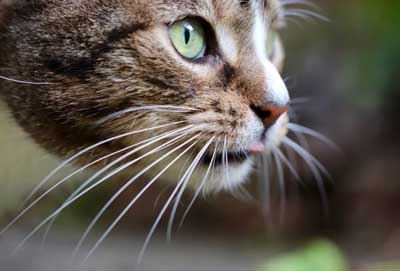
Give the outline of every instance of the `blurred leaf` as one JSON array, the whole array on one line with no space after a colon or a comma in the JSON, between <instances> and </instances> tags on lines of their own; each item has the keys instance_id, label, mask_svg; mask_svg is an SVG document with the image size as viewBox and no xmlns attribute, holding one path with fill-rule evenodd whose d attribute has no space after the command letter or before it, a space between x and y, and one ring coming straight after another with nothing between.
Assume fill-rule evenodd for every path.
<instances>
[{"instance_id":1,"label":"blurred leaf","mask_svg":"<svg viewBox=\"0 0 400 271\"><path fill-rule=\"evenodd\" d=\"M291 254L285 255L269 261L259 270L264 271L333 271L348 271L349 268L345 258L338 247L336 245L328 241L324 240L318 240L298 251Z\"/></svg>"}]
</instances>

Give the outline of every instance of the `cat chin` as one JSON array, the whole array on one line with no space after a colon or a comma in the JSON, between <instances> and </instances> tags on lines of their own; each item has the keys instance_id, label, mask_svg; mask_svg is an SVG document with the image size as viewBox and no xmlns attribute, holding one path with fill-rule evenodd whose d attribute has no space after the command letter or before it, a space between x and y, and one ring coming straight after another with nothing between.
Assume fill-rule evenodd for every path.
<instances>
[{"instance_id":1,"label":"cat chin","mask_svg":"<svg viewBox=\"0 0 400 271\"><path fill-rule=\"evenodd\" d=\"M229 191L233 192L242 185L247 182L251 173L254 171L255 159L254 157L250 157L243 162L239 163L230 164L228 169L222 166L217 166L211 174L210 178L204 187L204 193L214 193L222 191Z\"/></svg>"},{"instance_id":2,"label":"cat chin","mask_svg":"<svg viewBox=\"0 0 400 271\"><path fill-rule=\"evenodd\" d=\"M211 194L223 191L234 191L248 180L250 175L254 171L255 160L254 156L249 158L239 163L229 163L228 167L220 165L214 166L212 170L208 170L209 165L206 164L199 166L192 176L191 179L186 188L188 190L196 191L200 188L203 194ZM174 169L168 172L164 176L164 180L173 184L177 183L184 173L180 169L185 165L177 165ZM177 172L182 172L182 174L177 174Z\"/></svg>"}]
</instances>

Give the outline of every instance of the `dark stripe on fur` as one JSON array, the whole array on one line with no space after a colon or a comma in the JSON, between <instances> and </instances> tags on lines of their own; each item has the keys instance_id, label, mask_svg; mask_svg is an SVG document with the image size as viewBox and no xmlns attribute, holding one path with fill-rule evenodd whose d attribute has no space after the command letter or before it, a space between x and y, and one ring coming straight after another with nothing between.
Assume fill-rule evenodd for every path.
<instances>
[{"instance_id":1,"label":"dark stripe on fur","mask_svg":"<svg viewBox=\"0 0 400 271\"><path fill-rule=\"evenodd\" d=\"M104 42L94 46L90 51L90 57L84 57L76 58L68 57L70 58L64 56L55 58L54 56L43 56L43 59L46 59L45 63L48 68L53 71L60 74L77 77L81 79L84 79L88 77L90 73L94 71L97 63L102 55L107 53L113 50L113 44L128 37L131 34L137 31L145 28L145 26L141 24L134 24L114 29L108 33L107 37L105 38Z\"/></svg>"}]
</instances>

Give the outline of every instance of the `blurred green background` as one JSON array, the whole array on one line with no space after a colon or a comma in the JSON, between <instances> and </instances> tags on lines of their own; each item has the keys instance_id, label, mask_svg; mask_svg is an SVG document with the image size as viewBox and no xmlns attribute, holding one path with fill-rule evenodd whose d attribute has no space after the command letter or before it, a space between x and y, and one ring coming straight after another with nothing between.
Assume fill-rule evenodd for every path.
<instances>
[{"instance_id":1,"label":"blurred green background","mask_svg":"<svg viewBox=\"0 0 400 271\"><path fill-rule=\"evenodd\" d=\"M262 203L257 199L245 201L225 195L200 200L194 207L183 228L174 235L176 239L169 245L164 242L165 221L161 227L149 252L147 270L239 270L276 269L289 264L290 271L301 271L299 261L314 248L302 247L315 239L330 239L327 251L316 245L314 255L337 259L336 263L326 262L338 267L332 271L353 270L399 270L396 261L400 259L400 136L400 87L398 83L400 67L400 1L354 0L314 1L331 21L327 23L318 21L290 24L282 33L287 53L286 67L284 73L293 98L303 98L306 102L293 105L293 121L327 134L342 150L342 154L317 141L309 140L310 148L333 175L334 183L326 181L330 212L323 209L320 195L315 181L306 171L302 171L303 186L287 177L287 192L284 211L280 210L281 198L279 192L270 199L272 213L264 216ZM4 105L0 105L0 145L2 156L0 163L0 221L5 225L20 207L24 195L56 165L57 160L32 145L23 133L11 124ZM163 188L159 187L150 192L140 203L140 207L131 212L84 270L128 270L146 233L155 217L167 193L159 193ZM30 264L32 270L54 270L58 260L68 256L81 232L114 188L110 187L97 191L75 205L56 223L54 234L49 236L47 254L55 256L46 258L29 250L40 243L40 238L34 240L23 255L26 262L6 259L9 270L27 270L26 265ZM4 240L0 253L7 251L71 190L70 186L50 197L24 219ZM119 200L99 226L93 237L107 226L136 190L132 190ZM189 194L182 205L190 203ZM258 191L250 185L249 191ZM153 204L159 198L159 204Z\"/></svg>"}]
</instances>

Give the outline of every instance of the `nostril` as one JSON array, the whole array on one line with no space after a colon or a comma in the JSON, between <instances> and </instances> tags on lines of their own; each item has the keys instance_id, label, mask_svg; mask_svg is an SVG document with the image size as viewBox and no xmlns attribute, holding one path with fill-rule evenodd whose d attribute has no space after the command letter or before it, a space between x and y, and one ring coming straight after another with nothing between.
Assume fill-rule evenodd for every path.
<instances>
[{"instance_id":1,"label":"nostril","mask_svg":"<svg viewBox=\"0 0 400 271\"><path fill-rule=\"evenodd\" d=\"M282 106L271 104L267 104L269 105L258 106L252 105L250 106L252 110L262 121L266 127L272 125L277 121L279 117L287 111L288 107L287 105Z\"/></svg>"},{"instance_id":2,"label":"nostril","mask_svg":"<svg viewBox=\"0 0 400 271\"><path fill-rule=\"evenodd\" d=\"M263 116L262 119L268 118L272 115L272 111L271 110L268 110L264 111L260 111L262 112L261 115Z\"/></svg>"},{"instance_id":3,"label":"nostril","mask_svg":"<svg viewBox=\"0 0 400 271\"><path fill-rule=\"evenodd\" d=\"M262 120L263 120L271 116L272 115L272 111L267 109L268 110L264 110L260 107L253 105L250 106L252 110L257 116L258 117Z\"/></svg>"}]
</instances>

